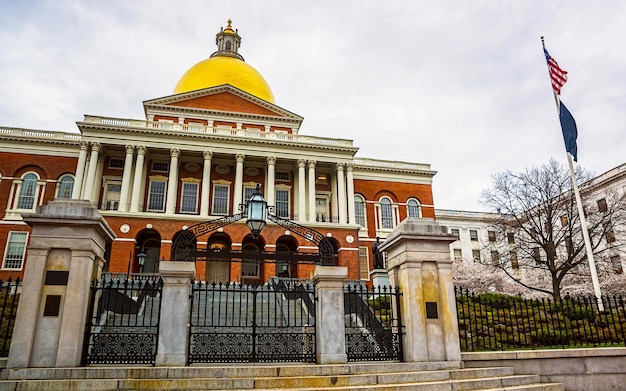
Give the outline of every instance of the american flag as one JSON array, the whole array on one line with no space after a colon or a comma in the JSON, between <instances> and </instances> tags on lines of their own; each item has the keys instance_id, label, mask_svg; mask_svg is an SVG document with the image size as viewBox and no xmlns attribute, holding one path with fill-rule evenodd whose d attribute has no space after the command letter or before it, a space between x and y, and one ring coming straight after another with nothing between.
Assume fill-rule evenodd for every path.
<instances>
[{"instance_id":1,"label":"american flag","mask_svg":"<svg viewBox=\"0 0 626 391\"><path fill-rule=\"evenodd\" d=\"M548 51L544 47L544 52L547 63L548 64L549 74L552 84L552 86L557 95L560 95L560 91L562 87L567 81L567 71L561 69L556 61L549 55Z\"/></svg>"}]
</instances>

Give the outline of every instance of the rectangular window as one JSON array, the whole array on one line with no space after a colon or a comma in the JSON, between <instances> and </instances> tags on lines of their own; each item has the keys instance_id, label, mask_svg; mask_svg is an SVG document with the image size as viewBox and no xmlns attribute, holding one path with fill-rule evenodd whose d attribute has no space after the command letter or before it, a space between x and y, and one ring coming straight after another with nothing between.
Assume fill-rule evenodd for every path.
<instances>
[{"instance_id":1,"label":"rectangular window","mask_svg":"<svg viewBox=\"0 0 626 391\"><path fill-rule=\"evenodd\" d=\"M101 209L106 210L117 210L120 198L121 190L121 184L117 183L108 183L105 187L106 191L104 197Z\"/></svg>"},{"instance_id":2,"label":"rectangular window","mask_svg":"<svg viewBox=\"0 0 626 391\"><path fill-rule=\"evenodd\" d=\"M245 186L243 190L244 192L243 199L245 204L252 196L256 188L256 186Z\"/></svg>"},{"instance_id":3,"label":"rectangular window","mask_svg":"<svg viewBox=\"0 0 626 391\"><path fill-rule=\"evenodd\" d=\"M509 252L511 264L512 269L518 269L519 267L517 255L517 252L515 251L511 251Z\"/></svg>"},{"instance_id":4,"label":"rectangular window","mask_svg":"<svg viewBox=\"0 0 626 391\"><path fill-rule=\"evenodd\" d=\"M361 227L365 227L366 222L365 219L365 204L363 198L360 197L362 196L355 196L354 203L355 201L355 218L356 224L360 225Z\"/></svg>"},{"instance_id":5,"label":"rectangular window","mask_svg":"<svg viewBox=\"0 0 626 391\"><path fill-rule=\"evenodd\" d=\"M616 240L615 236L614 231L610 230L611 231L606 231L605 236L605 240L606 238L607 243L612 243L616 241Z\"/></svg>"},{"instance_id":6,"label":"rectangular window","mask_svg":"<svg viewBox=\"0 0 626 391\"><path fill-rule=\"evenodd\" d=\"M107 167L114 169L123 169L125 164L125 160L124 159L111 157L110 159L109 157L109 166Z\"/></svg>"},{"instance_id":7,"label":"rectangular window","mask_svg":"<svg viewBox=\"0 0 626 391\"><path fill-rule=\"evenodd\" d=\"M567 227L569 223L569 220L567 215L562 215L560 218L561 226L563 227Z\"/></svg>"},{"instance_id":8,"label":"rectangular window","mask_svg":"<svg viewBox=\"0 0 626 391\"><path fill-rule=\"evenodd\" d=\"M197 211L198 187L198 183L192 182L183 182L182 184L180 212L183 213L196 213Z\"/></svg>"},{"instance_id":9,"label":"rectangular window","mask_svg":"<svg viewBox=\"0 0 626 391\"><path fill-rule=\"evenodd\" d=\"M22 268L25 254L28 232L9 232L8 239L5 251L5 256L3 262L2 269L21 270Z\"/></svg>"},{"instance_id":10,"label":"rectangular window","mask_svg":"<svg viewBox=\"0 0 626 391\"><path fill-rule=\"evenodd\" d=\"M460 249L453 249L454 260L455 259L460 260L462 257L462 250Z\"/></svg>"},{"instance_id":11,"label":"rectangular window","mask_svg":"<svg viewBox=\"0 0 626 391\"><path fill-rule=\"evenodd\" d=\"M515 236L513 232L509 232L508 234L507 232L507 240L509 244L514 244L515 242Z\"/></svg>"},{"instance_id":12,"label":"rectangular window","mask_svg":"<svg viewBox=\"0 0 626 391\"><path fill-rule=\"evenodd\" d=\"M275 181L290 181L290 172L288 171L276 171L275 174Z\"/></svg>"},{"instance_id":13,"label":"rectangular window","mask_svg":"<svg viewBox=\"0 0 626 391\"><path fill-rule=\"evenodd\" d=\"M275 212L278 217L289 218L289 190L281 189L275 189Z\"/></svg>"},{"instance_id":14,"label":"rectangular window","mask_svg":"<svg viewBox=\"0 0 626 391\"><path fill-rule=\"evenodd\" d=\"M488 231L488 240L491 242L495 242L496 240L496 232L494 231Z\"/></svg>"},{"instance_id":15,"label":"rectangular window","mask_svg":"<svg viewBox=\"0 0 626 391\"><path fill-rule=\"evenodd\" d=\"M490 252L491 256L491 260L494 265L498 264L499 263L499 259L500 257L498 251L494 250L493 250Z\"/></svg>"},{"instance_id":16,"label":"rectangular window","mask_svg":"<svg viewBox=\"0 0 626 391\"><path fill-rule=\"evenodd\" d=\"M480 250L472 250L472 254L473 260L477 262L481 262L481 257Z\"/></svg>"},{"instance_id":17,"label":"rectangular window","mask_svg":"<svg viewBox=\"0 0 626 391\"><path fill-rule=\"evenodd\" d=\"M213 201L212 214L217 215L227 215L228 213L229 185L215 184L213 190Z\"/></svg>"},{"instance_id":18,"label":"rectangular window","mask_svg":"<svg viewBox=\"0 0 626 391\"><path fill-rule=\"evenodd\" d=\"M359 271L360 279L363 280L369 280L369 251L368 247L359 247Z\"/></svg>"},{"instance_id":19,"label":"rectangular window","mask_svg":"<svg viewBox=\"0 0 626 391\"><path fill-rule=\"evenodd\" d=\"M167 182L163 180L151 180L149 189L148 204L147 211L155 211L160 212L164 211L166 188Z\"/></svg>"},{"instance_id":20,"label":"rectangular window","mask_svg":"<svg viewBox=\"0 0 626 391\"><path fill-rule=\"evenodd\" d=\"M450 230L451 235L454 235L457 239L458 240L460 236L460 233L459 229L456 229L454 228Z\"/></svg>"},{"instance_id":21,"label":"rectangular window","mask_svg":"<svg viewBox=\"0 0 626 391\"><path fill-rule=\"evenodd\" d=\"M478 241L478 231L476 230L469 230L470 235L470 239L473 241Z\"/></svg>"},{"instance_id":22,"label":"rectangular window","mask_svg":"<svg viewBox=\"0 0 626 391\"><path fill-rule=\"evenodd\" d=\"M166 162L153 161L151 167L151 171L156 172L163 172L167 173L169 170L169 164L170 163Z\"/></svg>"},{"instance_id":23,"label":"rectangular window","mask_svg":"<svg viewBox=\"0 0 626 391\"><path fill-rule=\"evenodd\" d=\"M607 203L605 198L603 198L599 200L598 199L597 204L598 208L600 212L606 212L608 209Z\"/></svg>"}]
</instances>

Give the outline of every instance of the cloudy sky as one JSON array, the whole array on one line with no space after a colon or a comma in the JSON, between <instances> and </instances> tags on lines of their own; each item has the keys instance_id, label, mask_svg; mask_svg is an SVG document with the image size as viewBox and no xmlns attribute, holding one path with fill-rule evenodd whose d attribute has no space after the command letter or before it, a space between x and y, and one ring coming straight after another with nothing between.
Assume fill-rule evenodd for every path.
<instances>
[{"instance_id":1,"label":"cloudy sky","mask_svg":"<svg viewBox=\"0 0 626 391\"><path fill-rule=\"evenodd\" d=\"M412 1L339 1L251 0L247 1L133 0L82 1L76 0L1 0L0 9L0 126L75 132L84 114L143 119L143 100L170 95L183 72L215 51L215 35L230 17L242 37L241 55L267 79L278 105L305 118L300 134L353 139L361 157L427 163L438 172L434 180L435 207L449 209L481 210L479 192L490 185L491 174L509 169L517 171L555 159L566 163L563 142L540 39L544 34L547 48L570 77L560 96L578 122L578 161L585 169L600 174L626 161L626 47L626 2L619 0L593 1L470 1L464 0Z\"/></svg>"}]
</instances>

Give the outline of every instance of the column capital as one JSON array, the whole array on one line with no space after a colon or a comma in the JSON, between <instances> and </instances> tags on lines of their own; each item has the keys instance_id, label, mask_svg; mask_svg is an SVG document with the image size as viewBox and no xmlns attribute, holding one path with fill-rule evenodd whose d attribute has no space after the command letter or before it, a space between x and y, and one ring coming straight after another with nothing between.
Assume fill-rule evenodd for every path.
<instances>
[{"instance_id":1,"label":"column capital","mask_svg":"<svg viewBox=\"0 0 626 391\"><path fill-rule=\"evenodd\" d=\"M137 146L136 147L138 156L139 155L146 155L147 152L147 148L143 145L139 145Z\"/></svg>"},{"instance_id":2,"label":"column capital","mask_svg":"<svg viewBox=\"0 0 626 391\"><path fill-rule=\"evenodd\" d=\"M316 164L316 161L314 160L309 160L307 161L308 167L309 169L314 168L315 168Z\"/></svg>"},{"instance_id":3,"label":"column capital","mask_svg":"<svg viewBox=\"0 0 626 391\"><path fill-rule=\"evenodd\" d=\"M126 155L127 154L133 154L135 149L135 146L129 144L125 146Z\"/></svg>"},{"instance_id":4,"label":"column capital","mask_svg":"<svg viewBox=\"0 0 626 391\"><path fill-rule=\"evenodd\" d=\"M235 159L237 163L243 163L245 159L245 155L241 153L239 153L235 155Z\"/></svg>"},{"instance_id":5,"label":"column capital","mask_svg":"<svg viewBox=\"0 0 626 391\"><path fill-rule=\"evenodd\" d=\"M176 148L171 148L170 150L170 154L172 158L176 158L180 157L180 149Z\"/></svg>"},{"instance_id":6,"label":"column capital","mask_svg":"<svg viewBox=\"0 0 626 391\"><path fill-rule=\"evenodd\" d=\"M348 163L347 162L346 167L347 172L352 172L354 167L353 163Z\"/></svg>"},{"instance_id":7,"label":"column capital","mask_svg":"<svg viewBox=\"0 0 626 391\"><path fill-rule=\"evenodd\" d=\"M213 156L213 152L208 150L203 152L203 156L204 160L211 160Z\"/></svg>"},{"instance_id":8,"label":"column capital","mask_svg":"<svg viewBox=\"0 0 626 391\"><path fill-rule=\"evenodd\" d=\"M336 164L336 169L339 173L339 171L344 171L345 163L340 162Z\"/></svg>"},{"instance_id":9,"label":"column capital","mask_svg":"<svg viewBox=\"0 0 626 391\"><path fill-rule=\"evenodd\" d=\"M297 162L298 169L299 168L304 168L306 165L306 160L304 159L299 159Z\"/></svg>"},{"instance_id":10,"label":"column capital","mask_svg":"<svg viewBox=\"0 0 626 391\"><path fill-rule=\"evenodd\" d=\"M89 147L89 142L85 141L81 141L80 144L80 149L83 150L87 151Z\"/></svg>"},{"instance_id":11,"label":"column capital","mask_svg":"<svg viewBox=\"0 0 626 391\"><path fill-rule=\"evenodd\" d=\"M268 156L266 160L268 165L275 165L276 161L276 156Z\"/></svg>"},{"instance_id":12,"label":"column capital","mask_svg":"<svg viewBox=\"0 0 626 391\"><path fill-rule=\"evenodd\" d=\"M98 152L100 151L102 147L100 143L98 142L93 142L92 141L91 146L92 151Z\"/></svg>"}]
</instances>

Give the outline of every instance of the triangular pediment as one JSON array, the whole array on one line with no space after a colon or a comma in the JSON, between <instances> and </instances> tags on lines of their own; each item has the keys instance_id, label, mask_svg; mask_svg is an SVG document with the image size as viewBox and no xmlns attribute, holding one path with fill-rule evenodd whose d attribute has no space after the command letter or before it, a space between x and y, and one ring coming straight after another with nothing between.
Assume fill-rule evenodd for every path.
<instances>
[{"instance_id":1,"label":"triangular pediment","mask_svg":"<svg viewBox=\"0 0 626 391\"><path fill-rule=\"evenodd\" d=\"M179 108L183 111L192 110L197 110L211 112L217 112L279 118L293 120L301 122L303 118L270 102L265 101L234 87L230 85L224 85L154 99L143 102L146 113L160 111L167 108L167 111L172 112Z\"/></svg>"}]
</instances>

